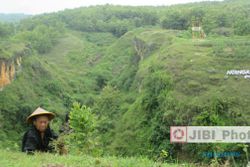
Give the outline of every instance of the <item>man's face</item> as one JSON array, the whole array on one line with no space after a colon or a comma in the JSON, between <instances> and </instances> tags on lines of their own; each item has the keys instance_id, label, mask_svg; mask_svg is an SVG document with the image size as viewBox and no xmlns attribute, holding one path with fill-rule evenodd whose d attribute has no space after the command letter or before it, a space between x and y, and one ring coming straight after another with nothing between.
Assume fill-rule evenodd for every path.
<instances>
[{"instance_id":1,"label":"man's face","mask_svg":"<svg viewBox=\"0 0 250 167\"><path fill-rule=\"evenodd\" d=\"M47 129L49 122L49 120L47 116L38 116L34 122L34 124L37 130L41 131L39 132L43 132Z\"/></svg>"}]
</instances>

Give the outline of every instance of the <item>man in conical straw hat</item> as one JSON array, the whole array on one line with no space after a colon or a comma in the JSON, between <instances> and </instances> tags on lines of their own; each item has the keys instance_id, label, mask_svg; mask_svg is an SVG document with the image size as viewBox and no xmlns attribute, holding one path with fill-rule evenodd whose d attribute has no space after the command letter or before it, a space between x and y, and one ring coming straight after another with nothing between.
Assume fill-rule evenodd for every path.
<instances>
[{"instance_id":1,"label":"man in conical straw hat","mask_svg":"<svg viewBox=\"0 0 250 167\"><path fill-rule=\"evenodd\" d=\"M55 113L49 112L40 107L38 107L31 115L27 117L26 121L28 122L26 123L32 124L32 126L24 135L22 142L22 151L24 152L33 153L34 151L38 151L45 152L52 151L52 147L48 145L53 139L57 139L57 136L49 126L50 121L55 117Z\"/></svg>"}]
</instances>

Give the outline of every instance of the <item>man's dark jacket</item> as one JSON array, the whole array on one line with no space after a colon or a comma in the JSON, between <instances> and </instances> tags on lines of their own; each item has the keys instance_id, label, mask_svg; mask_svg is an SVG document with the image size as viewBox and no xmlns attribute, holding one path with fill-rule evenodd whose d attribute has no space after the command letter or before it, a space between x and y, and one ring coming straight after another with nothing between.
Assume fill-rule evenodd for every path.
<instances>
[{"instance_id":1,"label":"man's dark jacket","mask_svg":"<svg viewBox=\"0 0 250 167\"><path fill-rule=\"evenodd\" d=\"M24 134L22 142L22 151L25 152L31 153L35 151L48 152L52 151L53 147L52 148L49 144L53 139L57 139L58 136L53 132L53 130L48 127L45 132L44 138L42 142L42 139L40 133L36 128L37 127L33 126Z\"/></svg>"}]
</instances>

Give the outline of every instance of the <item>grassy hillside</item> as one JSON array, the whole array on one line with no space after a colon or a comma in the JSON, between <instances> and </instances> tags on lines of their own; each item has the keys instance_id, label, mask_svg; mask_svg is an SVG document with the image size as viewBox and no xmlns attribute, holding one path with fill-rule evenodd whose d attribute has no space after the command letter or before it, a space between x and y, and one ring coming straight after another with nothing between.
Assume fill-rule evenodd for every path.
<instances>
[{"instance_id":1,"label":"grassy hillside","mask_svg":"<svg viewBox=\"0 0 250 167\"><path fill-rule=\"evenodd\" d=\"M194 40L181 37L183 32L154 29L140 29L126 34L115 44L110 47L120 48L116 50L124 50L120 53L113 53L112 58L116 55L123 55L124 51L130 50L132 54L127 54L118 58L120 62L124 61L127 63L117 64L115 62L112 70L114 77L111 82L122 90L129 89L129 94L125 97L126 104L122 104L121 109L126 112L120 117L119 117L114 129L115 138L112 141L111 148L123 154L137 154L157 152L165 148L171 149L176 147L169 143L169 125L244 125L248 124L249 100L249 80L242 77L235 77L226 75L227 70L234 69L248 69L250 63L247 57L242 58L240 54L235 53L237 49L233 49L230 56L222 46L221 55L216 54L217 46L232 41L238 47L245 47L248 38L244 37L225 38L217 37L209 38L205 40ZM135 36L143 41L145 45L154 46L152 50L145 52L145 58L139 61L136 68L134 62L130 60L137 54L133 50L133 39ZM212 149L213 145L203 148L196 148L199 150L198 154L208 149ZM190 149L188 145L182 145L183 149ZM155 145L157 149L149 147ZM248 55L247 50L246 53L241 53ZM115 76L117 71L120 72ZM130 81L129 88L127 85Z\"/></svg>"},{"instance_id":2,"label":"grassy hillside","mask_svg":"<svg viewBox=\"0 0 250 167\"><path fill-rule=\"evenodd\" d=\"M56 113L58 117L52 123L52 127L58 130L64 121L65 114L71 110L72 104L76 101L91 108L92 112L97 118L97 124L95 135L98 139L98 148L103 155L128 156L145 156L156 161L164 151L166 155L162 161L174 162L180 160L195 162L217 162L223 164L230 158L209 158L201 155L209 150L213 152L236 151L243 153L236 161L245 162L245 145L227 144L176 144L170 143L170 126L177 125L204 125L208 126L219 125L249 125L250 103L249 79L243 77L226 75L228 70L249 70L250 61L249 38L250 30L248 25L249 17L249 1L242 1L209 2L163 7L140 7L100 6L68 10L53 14L40 15L20 22L17 33L6 33L5 41L14 41L21 46L28 46L32 53L23 56L22 69L16 76L15 80L0 92L0 147L18 150L23 133L27 127L24 120L37 106L42 106L48 110ZM203 39L192 39L191 26L192 19L202 21L207 37ZM100 160L106 165L109 161L105 158ZM132 163L137 160L132 158L125 163ZM63 162L65 157L60 157L58 163ZM235 15L231 18L232 10L236 10ZM114 159L113 166L119 160ZM185 13L178 13L179 8ZM6 50L11 54L12 49ZM78 157L71 157L78 161Z\"/></svg>"},{"instance_id":3,"label":"grassy hillside","mask_svg":"<svg viewBox=\"0 0 250 167\"><path fill-rule=\"evenodd\" d=\"M104 136L104 143L109 143L106 148L115 153L126 155L142 154L146 153L150 155L155 151L169 147L168 125L198 124L207 123L202 121L199 115L204 112L201 106L213 104L215 99L222 100L222 105L230 105L230 114L241 114L249 112L249 105L248 80L243 78L226 77L226 71L233 69L247 69L249 64L248 59L235 57L225 57L214 54L214 43L228 40L224 38L212 38L204 40L195 40L178 37L182 32L178 31L155 29L139 29L127 33L121 38L109 45L100 47L99 50L95 50L96 46L79 35L79 33L71 32L60 38L59 42L49 53L25 57L22 72L11 85L6 87L2 93L2 100L9 102L3 104L2 109L9 107L14 103L20 103L19 108L12 108L17 111L23 110L21 122L34 106L41 105L56 113L63 119L67 106L73 101L79 101L84 104L93 105L94 110L98 113L103 110L103 116L115 106L110 105L103 109L97 97L106 99L107 94L98 95L104 85L98 85L98 79L103 79L106 83L116 87L120 91L116 96L120 99L118 103L119 108L114 111L113 127ZM136 53L133 41L135 37L143 41L147 45L153 45L152 50L145 54L144 60L136 60ZM247 117L242 117L232 120L225 114L218 118L218 122L207 122L216 125L243 125L247 123ZM155 140L164 144L156 150L152 147L154 137L165 135L163 141ZM179 113L176 119L172 119L172 111L174 106ZM235 43L241 43L247 39L239 37L232 39ZM54 122L56 129L60 124L60 119ZM156 131L159 126L167 131ZM153 103L149 105L145 104L145 100ZM17 92L10 97L11 92ZM162 123L161 117L165 117ZM113 133L112 142L110 137ZM22 95L27 97L21 99ZM113 94L112 89L109 93ZM237 89L238 85L241 89Z\"/></svg>"}]
</instances>

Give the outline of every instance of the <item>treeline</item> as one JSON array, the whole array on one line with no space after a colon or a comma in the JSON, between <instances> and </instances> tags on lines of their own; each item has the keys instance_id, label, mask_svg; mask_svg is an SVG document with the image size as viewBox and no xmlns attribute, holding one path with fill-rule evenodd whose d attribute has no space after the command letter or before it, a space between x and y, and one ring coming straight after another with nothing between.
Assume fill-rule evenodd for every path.
<instances>
[{"instance_id":1,"label":"treeline","mask_svg":"<svg viewBox=\"0 0 250 167\"><path fill-rule=\"evenodd\" d=\"M193 21L199 22L202 26L207 34L215 34L228 36L233 34L238 35L250 35L250 30L249 25L250 17L249 2L245 0L235 1L213 2L208 2L193 4L175 6L171 7L167 13L163 18L161 24L163 28L185 30L190 29Z\"/></svg>"},{"instance_id":2,"label":"treeline","mask_svg":"<svg viewBox=\"0 0 250 167\"><path fill-rule=\"evenodd\" d=\"M67 10L56 13L40 15L21 20L20 23L0 23L0 35L1 39L5 39L9 37L17 36L18 40L27 42L40 53L46 53L56 43L56 39L67 29L85 32L109 32L118 37L135 28L140 27L154 26L169 29L186 30L190 31L193 21L199 22L203 27L206 34L211 35L221 35L225 36L238 35L250 35L250 15L249 2L245 0L239 1L212 2L197 3L184 5L177 5L169 7L137 7L115 6L109 5L89 7L85 7L71 10Z\"/></svg>"},{"instance_id":3,"label":"treeline","mask_svg":"<svg viewBox=\"0 0 250 167\"><path fill-rule=\"evenodd\" d=\"M66 28L79 31L88 32L109 32L118 37L120 37L128 31L137 27L156 26L167 29L190 30L193 21L199 22L203 27L206 34L213 34L229 36L234 34L237 35L246 35L250 34L250 16L249 2L245 0L239 1L208 2L178 5L167 7L162 6L156 7L138 7L116 6L110 5L87 7L80 8L71 10L67 10L52 14L48 14L35 17L28 21L21 23L21 28L25 27L29 29L39 24L39 23L52 26L60 22L60 24L65 24Z\"/></svg>"},{"instance_id":4,"label":"treeline","mask_svg":"<svg viewBox=\"0 0 250 167\"><path fill-rule=\"evenodd\" d=\"M25 43L25 45L29 46L35 50L39 53L47 53L56 43L58 39L58 37L63 35L64 31L64 25L61 24L63 23L56 22L52 25L41 23L40 21L38 22L33 21L33 19L27 19L29 20L25 20L19 24L9 23L1 23L0 21L0 44L3 46L8 45L11 43Z\"/></svg>"}]
</instances>

